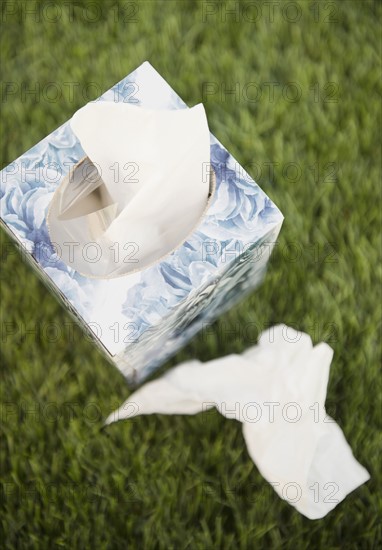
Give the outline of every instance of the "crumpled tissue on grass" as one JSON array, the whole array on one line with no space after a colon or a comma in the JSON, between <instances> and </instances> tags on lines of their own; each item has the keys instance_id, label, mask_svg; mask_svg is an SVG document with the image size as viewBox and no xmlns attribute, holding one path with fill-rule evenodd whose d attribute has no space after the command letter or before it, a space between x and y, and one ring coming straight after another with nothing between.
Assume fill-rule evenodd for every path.
<instances>
[{"instance_id":1,"label":"crumpled tissue on grass","mask_svg":"<svg viewBox=\"0 0 382 550\"><path fill-rule=\"evenodd\" d=\"M325 412L325 401L333 350L325 342L314 346L309 336L284 325L278 325L263 332L257 345L250 348L240 355L234 354L203 363L197 360L187 361L172 369L160 378L146 384L131 395L121 407L107 418L106 424L144 414L194 414L215 407L224 416L238 420L243 423L243 433L249 454L261 473L281 497L310 519L322 518L350 493L370 477L366 469L356 461L341 429Z\"/></svg>"}]
</instances>

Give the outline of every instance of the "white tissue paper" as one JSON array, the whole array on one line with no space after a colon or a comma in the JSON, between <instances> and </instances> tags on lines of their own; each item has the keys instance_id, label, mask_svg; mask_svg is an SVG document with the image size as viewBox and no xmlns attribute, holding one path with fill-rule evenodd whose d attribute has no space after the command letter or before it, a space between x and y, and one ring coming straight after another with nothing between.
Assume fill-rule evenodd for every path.
<instances>
[{"instance_id":1,"label":"white tissue paper","mask_svg":"<svg viewBox=\"0 0 382 550\"><path fill-rule=\"evenodd\" d=\"M288 502L309 519L322 518L352 491L369 479L369 473L356 461L340 427L325 413L325 403L329 373L333 352L329 345L321 343L313 347L310 336L284 325L279 325L262 332L257 346L252 347L240 355L231 355L204 363L194 360L179 365L160 378L148 383L131 395L129 399L105 420L107 424L138 415L157 413L166 414L194 414L214 407L227 418L233 418L243 423L243 433L249 454L261 473L272 485L279 496Z\"/></svg>"},{"instance_id":2,"label":"white tissue paper","mask_svg":"<svg viewBox=\"0 0 382 550\"><path fill-rule=\"evenodd\" d=\"M182 244L197 226L207 207L210 188L210 137L206 115L202 103L190 109L170 110L152 110L126 103L102 102L90 102L74 114L70 122L71 127L87 156L74 167L55 192L47 219L50 236L64 261L85 276L110 278L141 270L156 262Z\"/></svg>"}]
</instances>

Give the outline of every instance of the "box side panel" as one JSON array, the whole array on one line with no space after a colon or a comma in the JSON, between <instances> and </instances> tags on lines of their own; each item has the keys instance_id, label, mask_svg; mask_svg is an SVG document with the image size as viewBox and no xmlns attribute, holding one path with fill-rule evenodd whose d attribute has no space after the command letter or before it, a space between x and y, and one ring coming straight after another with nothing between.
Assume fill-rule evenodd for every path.
<instances>
[{"instance_id":1,"label":"box side panel","mask_svg":"<svg viewBox=\"0 0 382 550\"><path fill-rule=\"evenodd\" d=\"M187 343L190 339L204 327L206 327L257 287L263 279L269 258L279 233L282 221L255 244L251 244L246 250L226 263L203 288L193 293L157 326L147 331L135 342L127 346L124 352L114 357L116 365L129 381L135 384L141 382L165 361L173 355Z\"/></svg>"},{"instance_id":2,"label":"box side panel","mask_svg":"<svg viewBox=\"0 0 382 550\"><path fill-rule=\"evenodd\" d=\"M0 217L0 226L11 239L13 244L18 250L22 259L30 266L42 282L58 299L61 304L68 310L71 317L76 323L86 334L90 341L94 341L97 346L109 362L114 365L113 357L103 345L97 334L97 326L87 324L78 311L68 300L62 291L46 273L32 254L30 254L23 244L19 241L15 235Z\"/></svg>"}]
</instances>

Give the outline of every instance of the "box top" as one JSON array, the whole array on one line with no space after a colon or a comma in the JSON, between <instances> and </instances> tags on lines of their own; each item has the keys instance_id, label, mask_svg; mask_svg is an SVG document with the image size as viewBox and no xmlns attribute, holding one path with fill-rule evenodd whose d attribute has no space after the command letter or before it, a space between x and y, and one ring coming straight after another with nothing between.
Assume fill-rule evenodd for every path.
<instances>
[{"instance_id":1,"label":"box top","mask_svg":"<svg viewBox=\"0 0 382 550\"><path fill-rule=\"evenodd\" d=\"M55 190L74 164L84 157L85 153L67 121L23 155L1 171L0 212L2 221L13 236L31 255L45 278L70 305L75 314L81 318L111 355L121 352L127 345L167 316L173 308L218 274L219 270L233 258L227 251L242 251L250 244L260 240L273 228L282 223L283 215L254 181L211 133L211 163L216 175L216 189L206 216L185 243L157 264L142 271L113 279L95 279L84 277L61 261L50 240L46 220L46 215ZM148 62L144 63L100 97L100 101L129 102L149 108L166 109L183 109L188 107L153 67Z\"/></svg>"}]
</instances>

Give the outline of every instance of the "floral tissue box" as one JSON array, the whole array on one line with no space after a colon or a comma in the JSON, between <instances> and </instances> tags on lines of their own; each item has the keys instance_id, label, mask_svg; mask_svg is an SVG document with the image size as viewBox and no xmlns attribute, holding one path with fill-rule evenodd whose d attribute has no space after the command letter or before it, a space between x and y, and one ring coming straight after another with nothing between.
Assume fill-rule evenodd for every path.
<instances>
[{"instance_id":1,"label":"floral tissue box","mask_svg":"<svg viewBox=\"0 0 382 550\"><path fill-rule=\"evenodd\" d=\"M283 221L281 212L214 136L209 133L209 188L209 195L202 215L176 247L169 244L167 252L154 261L139 264L127 272L120 271L117 276L93 275L78 268L58 248L52 237L50 225L47 221L57 199L57 191L64 181L68 189L77 184L81 196L85 187L82 181L69 178L82 167L94 172L101 183L99 175L89 159L85 149L68 121L45 138L1 172L0 208L2 225L20 246L43 279L62 300L82 326L88 331L105 354L132 383L140 382L184 345L200 330L207 326L260 283ZM145 62L129 75L100 97L98 101L133 105L132 116L146 112L184 110L189 108L149 63ZM111 222L107 217L116 216L118 205L107 192L106 202L94 213L85 200L81 219L90 220L90 234L97 238ZM77 222L68 215L60 215L60 204L56 206L57 224L70 233ZM167 202L174 218L170 226L176 229L176 202ZM196 115L205 117L203 106L196 106L181 115L193 110ZM88 195L99 200L99 189L91 188ZM148 165L151 155L158 156L156 151L148 147L146 152ZM140 127L145 142L145 118ZM145 240L150 244L150 227ZM179 161L176 165L182 174L182 165ZM126 189L114 187L117 194ZM134 213L126 216L127 225ZM155 204L156 196L146 204ZM186 140L186 133L177 140Z\"/></svg>"}]
</instances>

